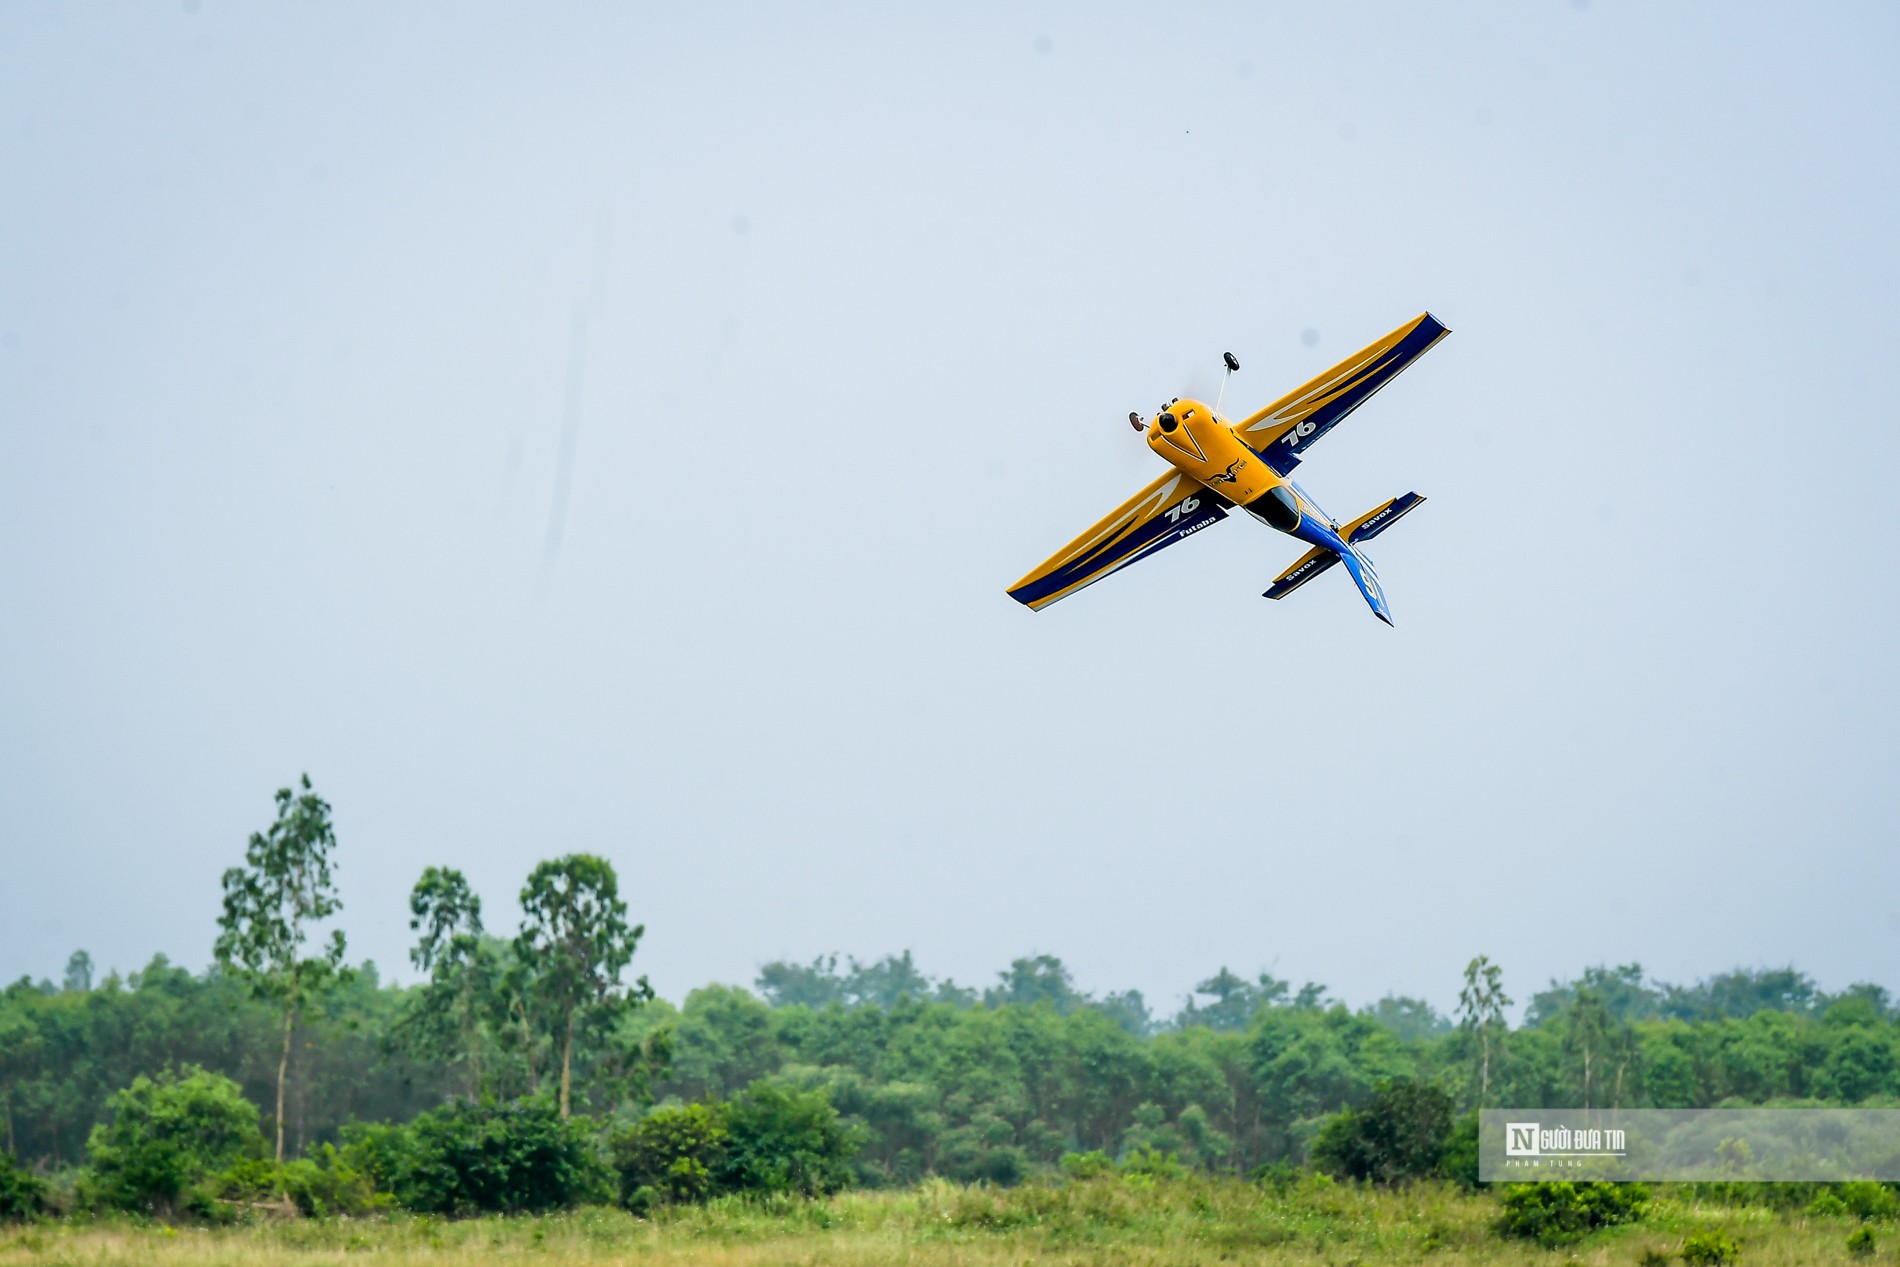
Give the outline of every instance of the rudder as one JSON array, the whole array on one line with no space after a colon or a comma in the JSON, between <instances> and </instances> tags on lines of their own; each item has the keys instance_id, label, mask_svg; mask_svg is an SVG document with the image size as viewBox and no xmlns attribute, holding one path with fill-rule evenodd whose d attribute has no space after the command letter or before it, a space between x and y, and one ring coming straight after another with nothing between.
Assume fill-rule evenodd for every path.
<instances>
[{"instance_id":1,"label":"rudder","mask_svg":"<svg viewBox=\"0 0 1900 1267\"><path fill-rule=\"evenodd\" d=\"M1375 616L1391 627L1394 623L1381 584L1369 560L1349 545L1346 554L1336 556L1343 562Z\"/></svg>"}]
</instances>

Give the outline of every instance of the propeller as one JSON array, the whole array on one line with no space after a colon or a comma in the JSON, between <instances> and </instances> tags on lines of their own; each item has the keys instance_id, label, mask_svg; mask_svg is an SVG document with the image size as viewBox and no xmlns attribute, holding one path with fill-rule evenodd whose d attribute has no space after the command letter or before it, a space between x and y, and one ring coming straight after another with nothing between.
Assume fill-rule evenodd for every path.
<instances>
[{"instance_id":1,"label":"propeller","mask_svg":"<svg viewBox=\"0 0 1900 1267\"><path fill-rule=\"evenodd\" d=\"M1190 371L1182 392L1191 399L1205 400L1207 386L1216 386L1216 396L1215 413L1219 413L1227 381L1240 367L1236 356L1231 351L1222 353L1223 374L1217 385L1198 371ZM1128 416L1131 427L1138 431L1146 429L1139 412L1131 411ZM1181 397L1177 397L1161 407L1164 412Z\"/></svg>"},{"instance_id":2,"label":"propeller","mask_svg":"<svg viewBox=\"0 0 1900 1267\"><path fill-rule=\"evenodd\" d=\"M1232 352L1223 352L1222 357L1225 368L1214 412L1219 415L1221 401L1224 397L1224 390L1231 375L1239 369L1239 362Z\"/></svg>"}]
</instances>

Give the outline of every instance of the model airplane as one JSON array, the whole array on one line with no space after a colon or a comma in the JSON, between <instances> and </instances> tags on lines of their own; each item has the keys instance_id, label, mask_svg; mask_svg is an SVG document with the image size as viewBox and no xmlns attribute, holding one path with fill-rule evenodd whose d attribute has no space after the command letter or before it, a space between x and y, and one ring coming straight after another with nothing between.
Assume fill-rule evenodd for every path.
<instances>
[{"instance_id":1,"label":"model airplane","mask_svg":"<svg viewBox=\"0 0 1900 1267\"><path fill-rule=\"evenodd\" d=\"M1413 492L1400 496L1343 525L1329 518L1290 477L1306 449L1450 331L1426 312L1279 400L1234 425L1201 401L1174 399L1144 425L1138 413L1129 414L1130 425L1145 432L1147 445L1174 467L1013 586L1009 595L1038 610L1133 562L1209 527L1237 506L1269 526L1309 544L1312 548L1276 580L1263 596L1278 600L1342 561L1376 616L1391 625L1389 606L1372 565L1358 549L1426 499ZM1230 352L1223 356L1228 376L1240 367Z\"/></svg>"}]
</instances>

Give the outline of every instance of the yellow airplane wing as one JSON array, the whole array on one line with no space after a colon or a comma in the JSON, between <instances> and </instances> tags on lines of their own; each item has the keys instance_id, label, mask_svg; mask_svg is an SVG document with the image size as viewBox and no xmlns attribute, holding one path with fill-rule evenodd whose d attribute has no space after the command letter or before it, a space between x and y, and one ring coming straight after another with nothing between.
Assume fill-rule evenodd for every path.
<instances>
[{"instance_id":1,"label":"yellow airplane wing","mask_svg":"<svg viewBox=\"0 0 1900 1267\"><path fill-rule=\"evenodd\" d=\"M1292 469L1305 449L1451 331L1428 311L1234 426L1234 433L1283 475Z\"/></svg>"},{"instance_id":2,"label":"yellow airplane wing","mask_svg":"<svg viewBox=\"0 0 1900 1267\"><path fill-rule=\"evenodd\" d=\"M1033 609L1042 608L1131 563L1199 531L1225 517L1230 502L1177 470L1164 474L1012 586L1008 594Z\"/></svg>"}]
</instances>

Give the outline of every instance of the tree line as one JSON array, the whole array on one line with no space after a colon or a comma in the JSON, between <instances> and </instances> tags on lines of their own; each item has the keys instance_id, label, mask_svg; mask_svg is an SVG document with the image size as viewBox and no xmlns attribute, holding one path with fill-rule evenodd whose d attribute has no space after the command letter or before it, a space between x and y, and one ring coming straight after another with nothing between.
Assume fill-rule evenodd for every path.
<instances>
[{"instance_id":1,"label":"tree line","mask_svg":"<svg viewBox=\"0 0 1900 1267\"><path fill-rule=\"evenodd\" d=\"M226 1098L256 1106L275 1165L341 1145L382 1185L443 1170L401 1160L500 1115L557 1143L591 1130L618 1164L628 1199L804 1167L830 1184L899 1185L930 1176L1008 1184L1093 1153L1117 1165L1142 1157L1219 1173L1306 1162L1332 1121L1324 1151L1352 1156L1351 1120L1404 1087L1435 1087L1448 1115L1486 1106L1694 1107L1761 1102L1888 1103L1900 1096L1900 1019L1884 989L1867 984L1829 995L1796 969L1740 970L1681 987L1652 981L1637 964L1594 968L1533 993L1517 1026L1501 969L1481 955L1468 965L1454 1016L1401 996L1352 1009L1318 985L1219 969L1172 1016L1157 1017L1137 991L1089 995L1053 955L1019 958L982 989L926 975L907 952L868 963L833 956L764 965L751 988L709 984L672 1005L631 972L641 938L608 861L578 853L534 866L520 891L521 925L506 937L485 926L480 898L456 869L428 867L410 894L417 985L385 984L372 963L349 964L334 876L336 841L329 808L307 781L277 794L275 817L225 876L215 962L195 974L158 958L138 972L96 980L91 958L76 952L62 982L19 980L0 994L0 1145L30 1168L51 1172L95 1160L137 1086L179 1085L202 1073L231 1082ZM771 1151L832 1113L831 1152Z\"/></svg>"}]
</instances>

